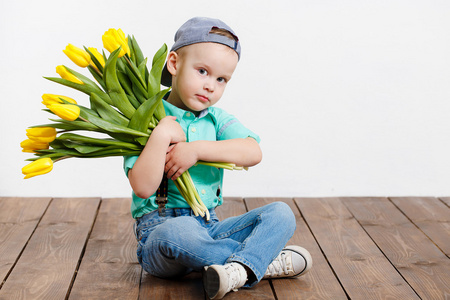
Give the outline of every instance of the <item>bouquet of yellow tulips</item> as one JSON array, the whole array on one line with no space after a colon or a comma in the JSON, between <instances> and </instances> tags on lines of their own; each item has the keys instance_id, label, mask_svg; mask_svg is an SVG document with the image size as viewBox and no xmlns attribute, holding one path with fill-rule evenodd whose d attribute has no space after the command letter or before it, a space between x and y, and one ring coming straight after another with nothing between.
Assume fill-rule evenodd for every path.
<instances>
[{"instance_id":1,"label":"bouquet of yellow tulips","mask_svg":"<svg viewBox=\"0 0 450 300\"><path fill-rule=\"evenodd\" d=\"M102 37L103 45L110 53L109 57L92 47L82 49L69 44L63 52L79 67L87 68L96 82L65 66L61 65L55 69L61 78L46 77L46 79L75 89L89 95L90 107L81 106L73 99L62 95L44 94L42 103L47 107L46 111L60 118L49 119L53 123L29 127L27 131L27 139L20 144L24 152L34 153L35 157L27 160L34 161L22 168L22 173L28 178L50 172L55 162L71 157L91 158L115 156L140 155L152 131L165 115L162 99L169 89L161 90L160 80L168 49L165 44L154 54L150 70L147 66L147 61L134 37L126 37L121 29L109 29ZM209 217L207 209L200 199L188 171L187 171L174 182L196 215ZM199 162L199 163L227 169L243 169L232 164ZM105 138L92 137L74 133L72 131L88 131L104 134Z\"/></svg>"}]
</instances>

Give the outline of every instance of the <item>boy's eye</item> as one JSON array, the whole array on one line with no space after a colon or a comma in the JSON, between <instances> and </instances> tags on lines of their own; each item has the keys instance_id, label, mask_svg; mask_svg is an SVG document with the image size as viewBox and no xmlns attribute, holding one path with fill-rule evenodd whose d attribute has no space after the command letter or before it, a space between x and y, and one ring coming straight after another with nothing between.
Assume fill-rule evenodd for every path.
<instances>
[{"instance_id":1,"label":"boy's eye","mask_svg":"<svg viewBox=\"0 0 450 300\"><path fill-rule=\"evenodd\" d=\"M217 81L220 83L225 83L226 82L225 78L221 77L219 77L218 79L217 77Z\"/></svg>"},{"instance_id":2,"label":"boy's eye","mask_svg":"<svg viewBox=\"0 0 450 300\"><path fill-rule=\"evenodd\" d=\"M207 73L208 72L204 69L199 69L198 71L200 75L206 75Z\"/></svg>"}]
</instances>

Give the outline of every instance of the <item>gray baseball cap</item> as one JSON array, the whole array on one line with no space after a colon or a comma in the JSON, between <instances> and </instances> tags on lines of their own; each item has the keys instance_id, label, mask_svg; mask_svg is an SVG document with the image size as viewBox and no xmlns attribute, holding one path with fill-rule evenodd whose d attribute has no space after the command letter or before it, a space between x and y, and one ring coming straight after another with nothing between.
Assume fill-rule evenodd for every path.
<instances>
[{"instance_id":1,"label":"gray baseball cap","mask_svg":"<svg viewBox=\"0 0 450 300\"><path fill-rule=\"evenodd\" d=\"M223 22L221 20L203 17L196 17L189 20L182 25L175 34L174 41L175 42L170 51L175 51L185 46L192 45L192 44L208 42L223 44L233 49L238 54L238 58L240 58L241 52L241 47L238 38L230 27ZM172 76L168 71L165 64L161 78L161 83L165 86L171 86ZM225 36L210 32L215 28L222 29L228 31L235 39L231 39Z\"/></svg>"}]
</instances>

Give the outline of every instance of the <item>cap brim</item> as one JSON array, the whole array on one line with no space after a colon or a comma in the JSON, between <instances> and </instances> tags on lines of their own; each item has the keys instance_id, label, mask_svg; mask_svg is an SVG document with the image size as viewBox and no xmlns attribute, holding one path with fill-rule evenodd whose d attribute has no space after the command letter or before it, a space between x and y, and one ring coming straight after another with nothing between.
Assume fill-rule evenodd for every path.
<instances>
[{"instance_id":1,"label":"cap brim","mask_svg":"<svg viewBox=\"0 0 450 300\"><path fill-rule=\"evenodd\" d=\"M172 76L168 70L167 68L167 64L166 62L162 71L161 78L161 84L167 87L171 87L172 83Z\"/></svg>"}]
</instances>

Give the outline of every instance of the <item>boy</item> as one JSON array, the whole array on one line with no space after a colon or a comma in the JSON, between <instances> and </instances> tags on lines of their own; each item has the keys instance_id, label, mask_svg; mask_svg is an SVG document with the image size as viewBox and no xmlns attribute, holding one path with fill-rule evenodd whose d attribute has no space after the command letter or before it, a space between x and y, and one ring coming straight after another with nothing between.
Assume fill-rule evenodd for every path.
<instances>
[{"instance_id":1,"label":"boy","mask_svg":"<svg viewBox=\"0 0 450 300\"><path fill-rule=\"evenodd\" d=\"M124 168L133 190L132 214L136 221L136 236L139 242L137 252L139 262L146 271L155 276L167 278L181 276L193 271L203 271L204 290L211 299L220 299L228 292L244 286L251 287L264 278L291 277L302 275L310 269L313 260L307 250L297 246L284 247L295 230L295 218L289 207L280 201L251 211L243 215L219 221L213 209L222 203L222 186L223 170L203 165L194 166L198 160L208 161L229 162L248 167L258 164L262 158L258 136L243 126L236 118L213 105L219 101L237 65L241 52L239 40L231 28L219 20L206 18L193 18L180 27L175 36L175 42L168 56L162 79L163 85L172 86L172 90L164 104L167 115L153 131L142 153L137 157L125 157ZM210 221L195 216L172 182L188 169L202 200L210 211ZM169 178L167 187L168 203L155 202L155 194L164 176Z\"/></svg>"}]
</instances>

